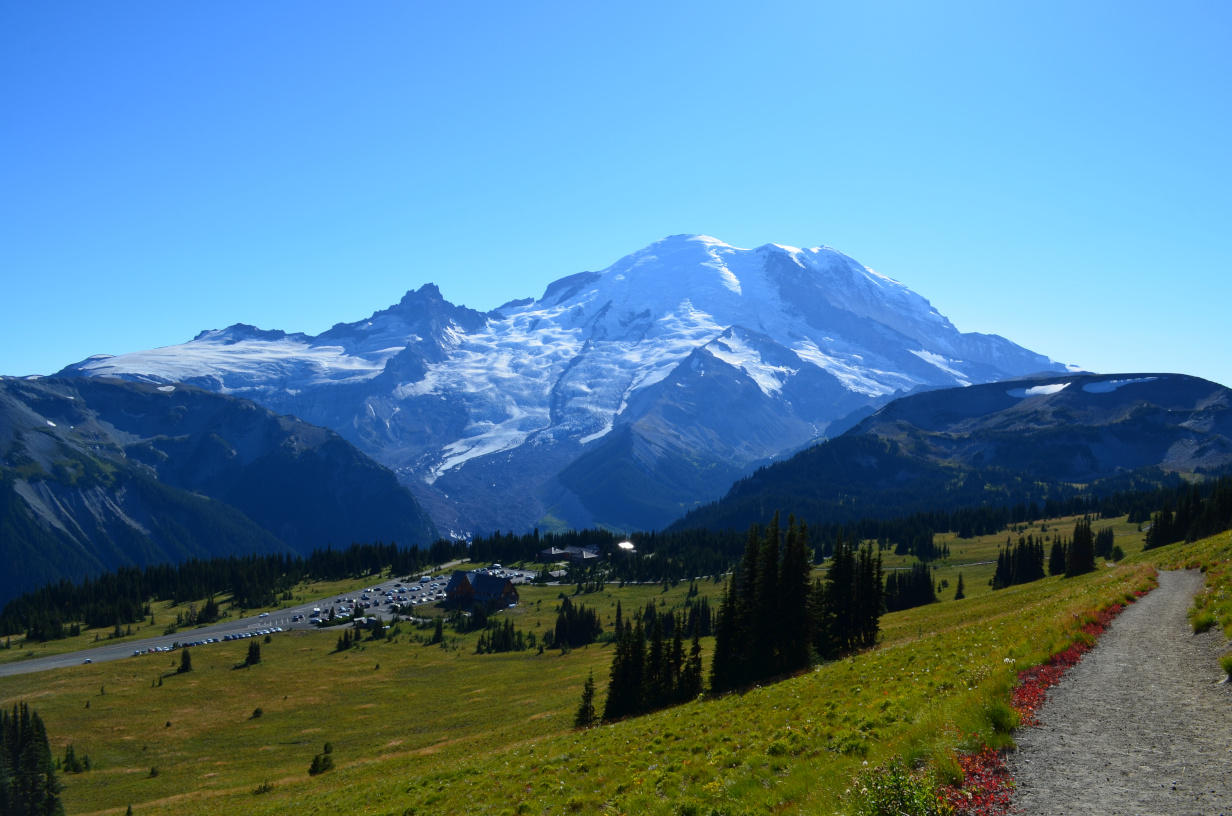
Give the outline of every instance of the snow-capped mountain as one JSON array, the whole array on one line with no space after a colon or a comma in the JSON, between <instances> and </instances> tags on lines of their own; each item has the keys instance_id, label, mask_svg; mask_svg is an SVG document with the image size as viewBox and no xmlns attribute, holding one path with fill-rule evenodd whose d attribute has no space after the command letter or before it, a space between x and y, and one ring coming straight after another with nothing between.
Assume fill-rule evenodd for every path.
<instances>
[{"instance_id":1,"label":"snow-capped mountain","mask_svg":"<svg viewBox=\"0 0 1232 816\"><path fill-rule=\"evenodd\" d=\"M751 468L822 437L835 419L917 388L965 385L1065 367L997 336L961 333L922 296L829 247L806 249L775 245L740 250L708 236L671 236L621 259L603 271L574 274L550 284L540 298L512 302L486 314L448 303L431 283L368 319L335 327L315 337L238 325L202 334L182 345L112 357L96 355L60 373L186 383L240 396L334 429L399 473L444 530L478 532L562 523L654 528L723 493L732 480Z\"/></svg>"}]
</instances>

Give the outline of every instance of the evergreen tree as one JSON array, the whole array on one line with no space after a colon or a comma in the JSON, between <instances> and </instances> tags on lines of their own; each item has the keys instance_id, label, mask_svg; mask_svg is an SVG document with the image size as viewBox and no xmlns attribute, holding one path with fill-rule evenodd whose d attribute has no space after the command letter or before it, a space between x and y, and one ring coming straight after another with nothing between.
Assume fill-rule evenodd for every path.
<instances>
[{"instance_id":1,"label":"evergreen tree","mask_svg":"<svg viewBox=\"0 0 1232 816\"><path fill-rule=\"evenodd\" d=\"M965 588L962 573L959 573L954 600L960 600L965 598Z\"/></svg>"},{"instance_id":2,"label":"evergreen tree","mask_svg":"<svg viewBox=\"0 0 1232 816\"><path fill-rule=\"evenodd\" d=\"M668 656L668 665L666 673L670 680L670 687L667 691L667 697L665 704L678 701L681 694L680 689L685 662L683 629L684 630L683 616L677 616L673 629L671 646Z\"/></svg>"},{"instance_id":3,"label":"evergreen tree","mask_svg":"<svg viewBox=\"0 0 1232 816\"><path fill-rule=\"evenodd\" d=\"M50 750L44 725L38 714L30 710L26 703L22 703L13 707L11 714L0 709L0 813L36 816L63 816L64 810L59 798L61 787L55 772L55 761Z\"/></svg>"},{"instance_id":4,"label":"evergreen tree","mask_svg":"<svg viewBox=\"0 0 1232 816\"><path fill-rule=\"evenodd\" d=\"M917 563L908 571L892 571L886 579L884 602L886 611L893 612L937 602L936 591L931 568L928 564Z\"/></svg>"},{"instance_id":5,"label":"evergreen tree","mask_svg":"<svg viewBox=\"0 0 1232 816\"><path fill-rule=\"evenodd\" d=\"M589 728L595 723L595 715L594 700L595 688L592 670L588 675L587 679L584 684L581 702L575 716L574 728Z\"/></svg>"},{"instance_id":6,"label":"evergreen tree","mask_svg":"<svg viewBox=\"0 0 1232 816\"><path fill-rule=\"evenodd\" d=\"M713 692L718 693L732 689L738 685L738 680L735 670L735 645L739 629L737 623L737 574L733 572L729 579L720 602L715 625L715 642L711 665L710 686Z\"/></svg>"},{"instance_id":7,"label":"evergreen tree","mask_svg":"<svg viewBox=\"0 0 1232 816\"><path fill-rule=\"evenodd\" d=\"M1017 545L1009 546L998 553L998 565L994 575L993 584L995 590L1018 584L1031 582L1045 577L1043 541L1036 542L1033 536L1020 537Z\"/></svg>"},{"instance_id":8,"label":"evergreen tree","mask_svg":"<svg viewBox=\"0 0 1232 816\"><path fill-rule=\"evenodd\" d=\"M762 552L761 531L758 525L752 524L749 530L743 559L738 570L734 572L736 596L735 618L736 624L736 634L731 651L731 665L729 671L734 687L749 683L756 671L749 666L751 645L759 639L761 633L758 628L761 618L758 611L759 562Z\"/></svg>"},{"instance_id":9,"label":"evergreen tree","mask_svg":"<svg viewBox=\"0 0 1232 816\"><path fill-rule=\"evenodd\" d=\"M785 672L793 672L808 666L810 658L810 643L811 621L809 610L810 582L812 555L808 543L808 530L804 525L797 526L794 516L788 516L788 527L778 581L777 600L777 622L779 670Z\"/></svg>"},{"instance_id":10,"label":"evergreen tree","mask_svg":"<svg viewBox=\"0 0 1232 816\"><path fill-rule=\"evenodd\" d=\"M562 600L555 626L555 643L560 646L567 645L572 648L584 646L595 641L602 632L602 629L598 613L582 604L576 606L567 597Z\"/></svg>"},{"instance_id":11,"label":"evergreen tree","mask_svg":"<svg viewBox=\"0 0 1232 816\"><path fill-rule=\"evenodd\" d=\"M832 657L848 653L856 648L857 632L857 611L855 590L856 572L855 556L851 546L840 530L835 542L833 556L824 584L824 614L821 624L825 630L817 633L825 639L828 651L822 651L820 639L818 651L822 656Z\"/></svg>"},{"instance_id":12,"label":"evergreen tree","mask_svg":"<svg viewBox=\"0 0 1232 816\"><path fill-rule=\"evenodd\" d=\"M190 650L184 647L181 652L181 659L179 667L176 669L178 674L192 672L192 662Z\"/></svg>"},{"instance_id":13,"label":"evergreen tree","mask_svg":"<svg viewBox=\"0 0 1232 816\"><path fill-rule=\"evenodd\" d=\"M857 610L856 647L861 648L870 648L875 645L879 632L879 620L884 604L884 575L880 551L874 557L871 545L865 545L860 550L857 562L858 570L855 588ZM931 577L928 584L931 588Z\"/></svg>"},{"instance_id":14,"label":"evergreen tree","mask_svg":"<svg viewBox=\"0 0 1232 816\"><path fill-rule=\"evenodd\" d=\"M249 645L247 655L245 661L245 666L252 666L261 663L260 646L254 639Z\"/></svg>"},{"instance_id":15,"label":"evergreen tree","mask_svg":"<svg viewBox=\"0 0 1232 816\"><path fill-rule=\"evenodd\" d=\"M1115 544L1115 533L1111 527L1106 527L1096 532L1094 543L1095 555L1100 558L1110 558Z\"/></svg>"},{"instance_id":16,"label":"evergreen tree","mask_svg":"<svg viewBox=\"0 0 1232 816\"><path fill-rule=\"evenodd\" d=\"M620 623L618 603L618 615L615 629L616 646L609 672L609 681L603 716L603 721L612 721L628 715L634 709L629 693L631 684L630 677L631 659L629 655L632 628Z\"/></svg>"},{"instance_id":17,"label":"evergreen tree","mask_svg":"<svg viewBox=\"0 0 1232 816\"><path fill-rule=\"evenodd\" d=\"M1068 550L1065 571L1065 576L1070 577L1094 571L1095 567L1094 537L1091 528L1090 520L1085 517L1076 521L1072 540Z\"/></svg>"},{"instance_id":18,"label":"evergreen tree","mask_svg":"<svg viewBox=\"0 0 1232 816\"><path fill-rule=\"evenodd\" d=\"M748 667L749 679L778 671L780 662L776 653L776 644L783 620L779 615L784 614L779 594L781 530L779 515L777 511L761 536L760 549L757 566L756 587L753 597L753 610L754 633L746 645L749 663Z\"/></svg>"},{"instance_id":19,"label":"evergreen tree","mask_svg":"<svg viewBox=\"0 0 1232 816\"><path fill-rule=\"evenodd\" d=\"M644 684L639 709L660 707L669 698L670 678L666 677L664 672L665 658L663 631L661 620L656 614L652 624L645 661Z\"/></svg>"},{"instance_id":20,"label":"evergreen tree","mask_svg":"<svg viewBox=\"0 0 1232 816\"><path fill-rule=\"evenodd\" d=\"M702 666L700 636L700 626L694 626L689 654L682 671L678 691L678 698L681 703L696 698L702 691Z\"/></svg>"},{"instance_id":21,"label":"evergreen tree","mask_svg":"<svg viewBox=\"0 0 1232 816\"><path fill-rule=\"evenodd\" d=\"M198 616L198 623L212 623L218 620L220 614L218 605L212 593L208 598L203 608Z\"/></svg>"},{"instance_id":22,"label":"evergreen tree","mask_svg":"<svg viewBox=\"0 0 1232 816\"><path fill-rule=\"evenodd\" d=\"M1065 573L1067 560L1067 549L1064 543L1058 538L1052 545L1048 563L1048 569L1049 575L1060 575Z\"/></svg>"},{"instance_id":23,"label":"evergreen tree","mask_svg":"<svg viewBox=\"0 0 1232 816\"><path fill-rule=\"evenodd\" d=\"M1163 508L1152 515L1150 525L1146 535L1144 549L1152 549L1174 543L1181 541L1183 534L1179 531L1180 525L1176 524L1170 501L1165 503Z\"/></svg>"}]
</instances>

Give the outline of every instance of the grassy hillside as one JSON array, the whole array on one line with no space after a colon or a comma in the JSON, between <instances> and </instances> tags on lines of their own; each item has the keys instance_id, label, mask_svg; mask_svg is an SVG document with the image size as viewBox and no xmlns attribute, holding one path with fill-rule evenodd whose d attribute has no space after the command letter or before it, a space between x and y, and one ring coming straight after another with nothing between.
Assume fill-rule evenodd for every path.
<instances>
[{"instance_id":1,"label":"grassy hillside","mask_svg":"<svg viewBox=\"0 0 1232 816\"><path fill-rule=\"evenodd\" d=\"M1077 579L1053 578L992 593L988 582L1002 535L948 542L952 557L937 572L951 583L941 603L884 616L882 647L768 686L581 732L570 727L583 682L591 670L603 692L611 649L597 644L568 653L473 655L476 633L449 640L445 648L420 643L429 633L403 629L396 637L335 654L336 631L287 633L262 646L262 664L239 670L248 643L194 649L192 674L172 675L179 655L149 656L0 681L0 706L27 700L45 718L56 753L71 743L94 761L94 771L65 777L65 803L70 813L118 812L195 814L358 813L722 813L836 810L855 770L895 755L929 759L944 772L953 772L953 751L1006 742L1013 714L1005 704L1015 671L1045 659L1074 640L1087 612L1127 598L1150 581L1152 561L1208 560L1213 573L1228 556L1229 542L1167 547ZM664 593L659 586L615 587L578 599L599 609L608 628L617 598L627 612L651 599L670 605L684 602L686 583ZM553 623L559 588L527 588L512 615L518 628L540 633ZM328 740L337 768L313 778L307 768ZM1136 528L1119 524L1117 541L1128 553L1137 551ZM968 598L951 601L958 571L964 574ZM716 601L719 585L703 582L702 591ZM1045 522L1068 537L1073 523Z\"/></svg>"}]
</instances>

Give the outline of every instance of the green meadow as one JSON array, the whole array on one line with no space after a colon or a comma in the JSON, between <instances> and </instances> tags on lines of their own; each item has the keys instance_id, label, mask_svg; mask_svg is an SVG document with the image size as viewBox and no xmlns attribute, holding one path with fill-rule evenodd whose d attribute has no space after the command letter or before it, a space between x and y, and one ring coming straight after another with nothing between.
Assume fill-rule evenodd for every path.
<instances>
[{"instance_id":1,"label":"green meadow","mask_svg":"<svg viewBox=\"0 0 1232 816\"><path fill-rule=\"evenodd\" d=\"M62 777L68 813L198 814L368 813L377 814L490 813L841 813L852 776L895 755L930 764L944 777L956 773L955 752L1011 743L1014 715L1007 702L1016 671L1041 662L1079 637L1088 615L1151 585L1154 566L1201 565L1208 569L1208 606L1215 621L1225 627L1230 535L1143 553L1137 527L1117 522L1117 543L1134 556L1076 579L1051 578L994 592L987 585L1006 534L946 542L952 554L937 570L937 580L949 580L940 603L883 616L880 647L770 684L583 731L571 728L584 680L593 671L601 705L612 648L601 643L569 652L474 654L478 633L447 635L445 645L426 645L431 632L400 624L398 633L338 653L336 630L283 633L261 645L262 663L241 669L249 641L192 649L194 672L176 675L178 652L0 679L0 705L28 702L44 717L55 754L70 744L91 758L92 771ZM607 629L619 599L626 614L648 602L679 608L686 598L688 582L665 591L660 585L624 586L573 598L599 610ZM521 604L508 612L517 627L539 635L554 623L559 594L573 587L523 587ZM329 742L335 769L310 777L308 767ZM1031 534L1072 533L1071 520L1033 525ZM706 580L698 586L716 608L722 585ZM958 572L963 574L968 598L952 600ZM910 564L886 552L886 567ZM348 591L372 578L320 594Z\"/></svg>"}]
</instances>

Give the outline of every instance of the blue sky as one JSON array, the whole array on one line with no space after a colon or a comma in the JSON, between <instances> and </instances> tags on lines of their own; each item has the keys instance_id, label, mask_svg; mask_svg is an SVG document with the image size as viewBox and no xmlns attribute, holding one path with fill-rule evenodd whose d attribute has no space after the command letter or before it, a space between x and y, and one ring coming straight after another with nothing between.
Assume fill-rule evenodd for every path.
<instances>
[{"instance_id":1,"label":"blue sky","mask_svg":"<svg viewBox=\"0 0 1232 816\"><path fill-rule=\"evenodd\" d=\"M668 234L704 232L738 246L829 244L918 291L964 331L994 332L1061 361L1101 371L1180 371L1232 385L1232 251L1228 238L1232 215L1232 6L1225 3L564 3L278 2L256 3L6 3L0 11L0 374L48 373L94 353L119 353L186 341L200 330L239 322L311 333L364 317L430 280L451 300L481 309L540 292L551 279L597 268Z\"/></svg>"}]
</instances>

